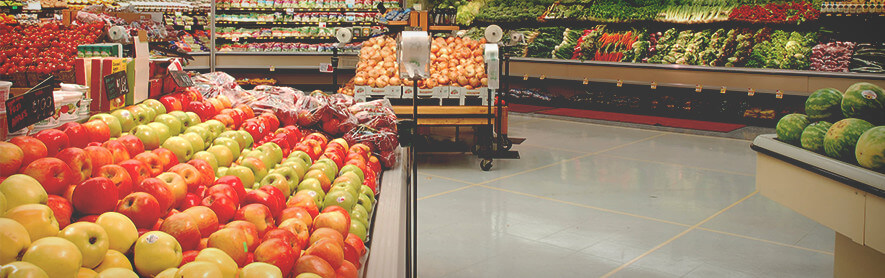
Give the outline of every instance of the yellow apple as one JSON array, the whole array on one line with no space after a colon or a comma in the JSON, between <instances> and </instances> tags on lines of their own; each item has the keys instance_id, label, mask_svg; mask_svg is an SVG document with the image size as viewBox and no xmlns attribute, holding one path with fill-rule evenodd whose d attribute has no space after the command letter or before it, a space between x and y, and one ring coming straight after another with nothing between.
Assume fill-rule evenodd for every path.
<instances>
[{"instance_id":1,"label":"yellow apple","mask_svg":"<svg viewBox=\"0 0 885 278\"><path fill-rule=\"evenodd\" d=\"M195 261L185 264L179 268L174 277L177 278L222 278L223 276L221 271L217 265L213 263L207 262L198 261Z\"/></svg>"},{"instance_id":2,"label":"yellow apple","mask_svg":"<svg viewBox=\"0 0 885 278\"><path fill-rule=\"evenodd\" d=\"M98 274L97 278L140 278L136 273L129 269L123 268L110 268L103 271Z\"/></svg>"},{"instance_id":3,"label":"yellow apple","mask_svg":"<svg viewBox=\"0 0 885 278\"><path fill-rule=\"evenodd\" d=\"M0 184L0 192L5 196L7 204L6 203L7 210L25 204L46 204L48 199L48 195L40 183L35 179L27 175L21 174L17 174L10 176L1 183Z\"/></svg>"},{"instance_id":4,"label":"yellow apple","mask_svg":"<svg viewBox=\"0 0 885 278\"><path fill-rule=\"evenodd\" d=\"M188 192L188 188L186 183L183 177L177 173L173 172L166 172L159 174L156 178L163 180L168 186L170 190L173 194L175 201L174 206L177 207L183 202L185 197Z\"/></svg>"},{"instance_id":5,"label":"yellow apple","mask_svg":"<svg viewBox=\"0 0 885 278\"><path fill-rule=\"evenodd\" d=\"M75 277L79 271L82 264L82 256L76 245L62 238L56 237L46 237L34 241L23 256L22 261L29 262L41 268L47 273L49 277Z\"/></svg>"},{"instance_id":6,"label":"yellow apple","mask_svg":"<svg viewBox=\"0 0 885 278\"><path fill-rule=\"evenodd\" d=\"M83 268L81 267L77 275L77 278L94 278L98 276L98 273L95 271L91 269L87 268Z\"/></svg>"},{"instance_id":7,"label":"yellow apple","mask_svg":"<svg viewBox=\"0 0 885 278\"><path fill-rule=\"evenodd\" d=\"M44 237L55 236L59 233L59 225L52 211L48 206L41 204L25 204L12 208L5 213L4 217L14 220L24 226L28 233L32 242Z\"/></svg>"},{"instance_id":8,"label":"yellow apple","mask_svg":"<svg viewBox=\"0 0 885 278\"><path fill-rule=\"evenodd\" d=\"M170 268L163 271L153 278L174 278L178 270L178 268Z\"/></svg>"},{"instance_id":9,"label":"yellow apple","mask_svg":"<svg viewBox=\"0 0 885 278\"><path fill-rule=\"evenodd\" d=\"M222 273L224 278L235 278L238 270L237 263L228 255L223 251L219 249L215 248L205 248L199 252L194 261L210 262L217 265Z\"/></svg>"},{"instance_id":10,"label":"yellow apple","mask_svg":"<svg viewBox=\"0 0 885 278\"><path fill-rule=\"evenodd\" d=\"M0 192L0 212L5 212L7 209L7 201L4 193Z\"/></svg>"},{"instance_id":11,"label":"yellow apple","mask_svg":"<svg viewBox=\"0 0 885 278\"><path fill-rule=\"evenodd\" d=\"M0 265L6 264L18 260L18 255L28 248L31 243L30 237L26 228L14 220L6 218L0 218Z\"/></svg>"},{"instance_id":12,"label":"yellow apple","mask_svg":"<svg viewBox=\"0 0 885 278\"><path fill-rule=\"evenodd\" d=\"M133 270L131 263L127 257L123 254L118 251L114 250L108 250L106 254L100 264L93 269L97 272L101 272L108 269L113 268L125 268L131 270Z\"/></svg>"},{"instance_id":13,"label":"yellow apple","mask_svg":"<svg viewBox=\"0 0 885 278\"><path fill-rule=\"evenodd\" d=\"M77 222L69 225L59 232L58 236L67 240L75 244L81 252L83 259L83 267L89 268L93 268L97 266L101 263L108 251L109 241L108 235L102 227L94 223L86 222Z\"/></svg>"},{"instance_id":14,"label":"yellow apple","mask_svg":"<svg viewBox=\"0 0 885 278\"><path fill-rule=\"evenodd\" d=\"M138 238L138 232L136 227L130 219L124 215L116 212L107 212L102 214L96 219L95 223L102 227L107 233L109 240L109 249L117 251L124 254L128 253L131 247Z\"/></svg>"},{"instance_id":15,"label":"yellow apple","mask_svg":"<svg viewBox=\"0 0 885 278\"><path fill-rule=\"evenodd\" d=\"M0 268L0 277L11 278L47 278L49 277L46 272L37 266L31 263L18 261L19 262L12 262L1 267Z\"/></svg>"},{"instance_id":16,"label":"yellow apple","mask_svg":"<svg viewBox=\"0 0 885 278\"><path fill-rule=\"evenodd\" d=\"M168 234L160 231L154 231L143 234L136 242L134 248L134 265L139 274L143 276L155 276L164 270L179 266L183 258L181 246L175 238Z\"/></svg>"},{"instance_id":17,"label":"yellow apple","mask_svg":"<svg viewBox=\"0 0 885 278\"><path fill-rule=\"evenodd\" d=\"M239 278L283 278L281 270L277 267L273 265L267 263L259 262L254 262L249 264L242 268L239 272Z\"/></svg>"}]
</instances>

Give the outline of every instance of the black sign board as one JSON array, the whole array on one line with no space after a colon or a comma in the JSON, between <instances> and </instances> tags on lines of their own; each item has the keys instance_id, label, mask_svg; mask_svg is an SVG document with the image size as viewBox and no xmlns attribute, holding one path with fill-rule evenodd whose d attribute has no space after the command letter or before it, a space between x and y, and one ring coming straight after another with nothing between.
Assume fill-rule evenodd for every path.
<instances>
[{"instance_id":1,"label":"black sign board","mask_svg":"<svg viewBox=\"0 0 885 278\"><path fill-rule=\"evenodd\" d=\"M53 93L55 81L55 76L51 76L27 92L19 96L9 98L6 102L7 123L9 132L13 132L37 123L53 115L55 111L54 97Z\"/></svg>"},{"instance_id":2,"label":"black sign board","mask_svg":"<svg viewBox=\"0 0 885 278\"><path fill-rule=\"evenodd\" d=\"M170 71L170 75L171 74L174 81L178 86L183 87L190 87L194 86L194 82L193 81L187 73L183 71Z\"/></svg>"},{"instance_id":3,"label":"black sign board","mask_svg":"<svg viewBox=\"0 0 885 278\"><path fill-rule=\"evenodd\" d=\"M104 76L103 79L106 91L107 100L112 100L125 95L129 93L128 79L125 71L120 71Z\"/></svg>"}]
</instances>

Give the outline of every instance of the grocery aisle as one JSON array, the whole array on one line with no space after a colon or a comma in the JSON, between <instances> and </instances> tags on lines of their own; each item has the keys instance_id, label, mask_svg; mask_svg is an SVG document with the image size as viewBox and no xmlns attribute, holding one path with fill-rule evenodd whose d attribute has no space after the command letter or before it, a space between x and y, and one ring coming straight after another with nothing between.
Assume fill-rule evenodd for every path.
<instances>
[{"instance_id":1,"label":"grocery aisle","mask_svg":"<svg viewBox=\"0 0 885 278\"><path fill-rule=\"evenodd\" d=\"M481 172L476 157L463 155L425 156L420 159L419 194L419 277L832 277L834 232L754 192L755 153L749 148L750 141L518 115L511 117L510 135L529 139L518 147L522 160L497 160L492 172Z\"/></svg>"}]
</instances>

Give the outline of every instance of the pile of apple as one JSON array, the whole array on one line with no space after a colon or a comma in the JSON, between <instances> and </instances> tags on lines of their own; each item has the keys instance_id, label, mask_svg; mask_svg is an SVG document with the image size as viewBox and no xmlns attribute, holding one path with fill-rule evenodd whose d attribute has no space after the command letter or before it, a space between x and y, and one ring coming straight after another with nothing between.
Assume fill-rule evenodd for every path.
<instances>
[{"instance_id":1,"label":"pile of apple","mask_svg":"<svg viewBox=\"0 0 885 278\"><path fill-rule=\"evenodd\" d=\"M20 72L29 72L48 73L72 70L74 59L77 55L77 46L81 44L92 44L102 34L104 27L104 22L98 22L86 24L81 24L68 27L63 25L58 22L53 21L36 25L26 25L12 26L0 23L0 74L12 74Z\"/></svg>"},{"instance_id":2,"label":"pile of apple","mask_svg":"<svg viewBox=\"0 0 885 278\"><path fill-rule=\"evenodd\" d=\"M84 124L70 123L29 136L16 137L0 144L0 258L0 274L5 277L144 277L356 277L363 257L381 166L369 146L332 139L316 132L304 136L298 126L282 126L272 113L255 116L250 106L234 106L224 97L206 99L190 90L159 100L150 100L109 113L96 115Z\"/></svg>"}]
</instances>

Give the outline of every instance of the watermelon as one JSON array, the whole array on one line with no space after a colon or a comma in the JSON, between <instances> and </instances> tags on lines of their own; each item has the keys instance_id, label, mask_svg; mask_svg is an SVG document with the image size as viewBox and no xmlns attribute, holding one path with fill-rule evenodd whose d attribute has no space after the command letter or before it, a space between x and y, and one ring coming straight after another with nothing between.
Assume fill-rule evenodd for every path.
<instances>
[{"instance_id":1,"label":"watermelon","mask_svg":"<svg viewBox=\"0 0 885 278\"><path fill-rule=\"evenodd\" d=\"M833 88L824 88L816 91L809 96L805 103L805 112L810 121L836 121L842 118L841 103L843 93Z\"/></svg>"},{"instance_id":2,"label":"watermelon","mask_svg":"<svg viewBox=\"0 0 885 278\"><path fill-rule=\"evenodd\" d=\"M863 133L858 140L855 150L857 161L860 166L881 172L885 172L885 126L879 126L870 129Z\"/></svg>"},{"instance_id":3,"label":"watermelon","mask_svg":"<svg viewBox=\"0 0 885 278\"><path fill-rule=\"evenodd\" d=\"M790 114L781 118L778 122L776 127L776 131L779 140L795 145L799 145L801 136L803 131L809 123L808 117L803 114Z\"/></svg>"},{"instance_id":4,"label":"watermelon","mask_svg":"<svg viewBox=\"0 0 885 278\"><path fill-rule=\"evenodd\" d=\"M860 82L849 87L844 93L841 104L841 108L843 115L847 118L859 118L875 124L881 124L885 123L885 92L882 88L870 83Z\"/></svg>"},{"instance_id":5,"label":"watermelon","mask_svg":"<svg viewBox=\"0 0 885 278\"><path fill-rule=\"evenodd\" d=\"M832 125L831 123L824 121L820 121L811 124L806 127L802 133L800 141L801 143L801 147L808 150L821 153L823 152L823 141L826 134L828 130Z\"/></svg>"},{"instance_id":6,"label":"watermelon","mask_svg":"<svg viewBox=\"0 0 885 278\"><path fill-rule=\"evenodd\" d=\"M875 126L865 120L854 118L848 118L839 121L834 124L828 129L823 142L826 155L844 161L852 163L856 162L855 152L855 148L858 140L861 135L868 130Z\"/></svg>"}]
</instances>

